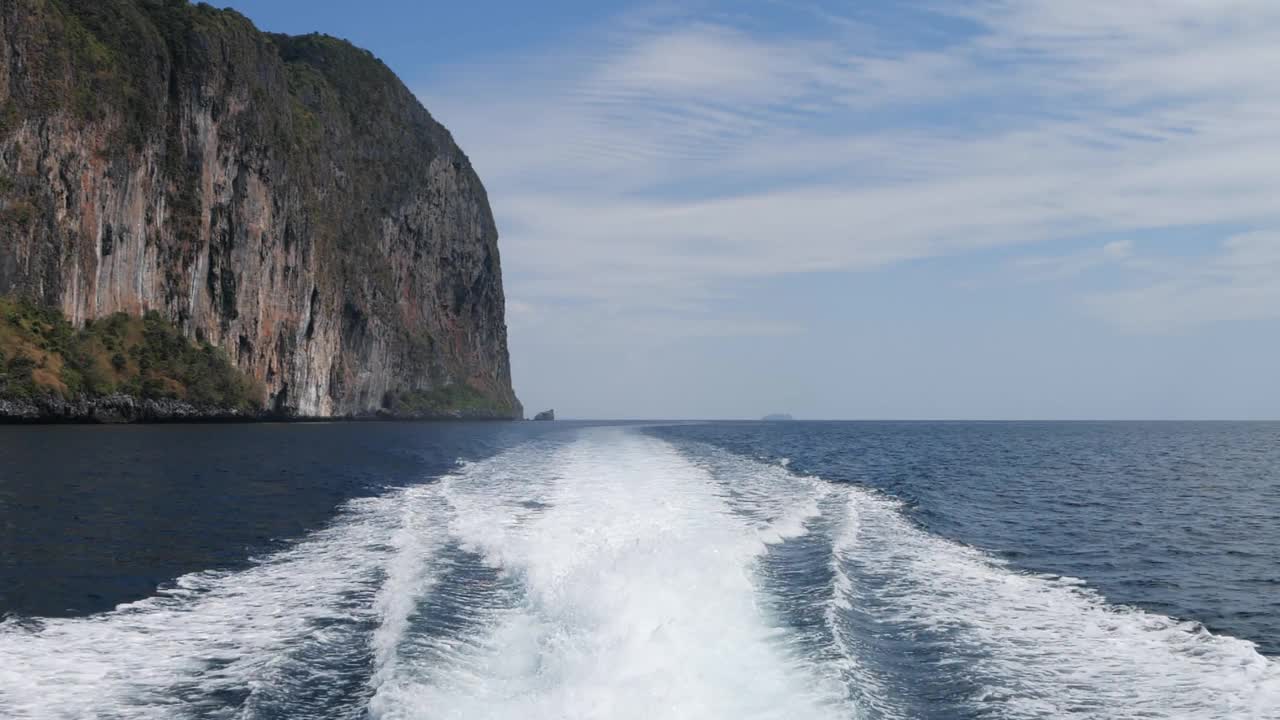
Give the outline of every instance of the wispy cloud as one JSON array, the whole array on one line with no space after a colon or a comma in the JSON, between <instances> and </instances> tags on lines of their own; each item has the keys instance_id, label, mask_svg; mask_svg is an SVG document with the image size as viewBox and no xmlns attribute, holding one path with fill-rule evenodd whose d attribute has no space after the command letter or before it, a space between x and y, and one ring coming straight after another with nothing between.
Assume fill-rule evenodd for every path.
<instances>
[{"instance_id":1,"label":"wispy cloud","mask_svg":"<svg viewBox=\"0 0 1280 720\"><path fill-rule=\"evenodd\" d=\"M1135 243L1131 240L1116 240L1097 247L1090 247L1063 255L1022 257L1014 260L1012 264L1018 275L1017 279L1027 282L1042 282L1052 280L1072 279L1088 271L1108 266L1119 266L1134 256Z\"/></svg>"},{"instance_id":2,"label":"wispy cloud","mask_svg":"<svg viewBox=\"0 0 1280 720\"><path fill-rule=\"evenodd\" d=\"M1086 306L1103 319L1125 329L1147 333L1173 332L1213 322L1280 319L1280 232L1254 232L1229 238L1210 256L1179 260L1166 260L1157 264L1143 263L1144 282L1123 289L1091 294L1085 298Z\"/></svg>"},{"instance_id":3,"label":"wispy cloud","mask_svg":"<svg viewBox=\"0 0 1280 720\"><path fill-rule=\"evenodd\" d=\"M782 34L725 14L621 19L586 50L562 57L551 47L544 56L462 73L466 81L423 89L424 100L458 133L490 187L503 232L512 299L532 306L569 301L647 317L658 312L696 326L707 321L710 305L743 279L810 272L868 270L896 262L1048 240L1186 226L1280 227L1280 178L1272 160L1280 154L1280 90L1269 75L1280 61L1280 5L1269 0L1126 2L1111 0L985 0L974 3L912 5L914 12L957 26L926 44L892 42L895 29L858 16ZM1229 246L1213 276L1175 276L1148 287L1089 299L1101 314L1129 327L1170 326L1157 307L1180 307L1179 315L1203 322L1242 316L1232 303L1267 304L1263 277L1227 267L1263 251ZM1115 245L1074 259L1076 273L1094 264L1129 262L1133 246ZM1142 247L1151 256L1161 253L1158 238Z\"/></svg>"}]
</instances>

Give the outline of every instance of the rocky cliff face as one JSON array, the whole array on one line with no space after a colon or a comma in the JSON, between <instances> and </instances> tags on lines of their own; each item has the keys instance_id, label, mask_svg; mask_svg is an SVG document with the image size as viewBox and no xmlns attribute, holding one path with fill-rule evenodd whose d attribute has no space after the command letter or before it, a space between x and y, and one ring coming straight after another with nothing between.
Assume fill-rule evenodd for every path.
<instances>
[{"instance_id":1,"label":"rocky cliff face","mask_svg":"<svg viewBox=\"0 0 1280 720\"><path fill-rule=\"evenodd\" d=\"M4 0L0 5L0 294L22 295L57 307L76 324L113 313L157 310L190 337L222 347L237 366L263 383L267 408L310 417L375 413L519 417L522 411L511 389L497 234L483 187L465 155L388 68L365 51L326 36L265 35L239 14L179 0Z\"/></svg>"}]
</instances>

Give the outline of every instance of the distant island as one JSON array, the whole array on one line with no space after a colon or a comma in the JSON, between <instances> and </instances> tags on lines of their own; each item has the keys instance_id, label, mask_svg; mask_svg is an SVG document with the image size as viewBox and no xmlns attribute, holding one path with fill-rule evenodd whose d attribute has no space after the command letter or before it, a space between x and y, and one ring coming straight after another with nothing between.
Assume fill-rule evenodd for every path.
<instances>
[{"instance_id":1,"label":"distant island","mask_svg":"<svg viewBox=\"0 0 1280 720\"><path fill-rule=\"evenodd\" d=\"M762 418L762 421L769 422L774 422L793 421L794 417L789 414L784 413L768 414Z\"/></svg>"},{"instance_id":2,"label":"distant island","mask_svg":"<svg viewBox=\"0 0 1280 720\"><path fill-rule=\"evenodd\" d=\"M551 410L547 410L539 413L533 417L534 421L555 421L555 413L553 409Z\"/></svg>"}]
</instances>

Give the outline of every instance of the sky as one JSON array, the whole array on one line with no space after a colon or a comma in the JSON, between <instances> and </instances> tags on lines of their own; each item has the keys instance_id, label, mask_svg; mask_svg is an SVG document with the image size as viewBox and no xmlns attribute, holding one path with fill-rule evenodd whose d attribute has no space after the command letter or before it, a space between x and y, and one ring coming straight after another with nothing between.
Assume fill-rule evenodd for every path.
<instances>
[{"instance_id":1,"label":"sky","mask_svg":"<svg viewBox=\"0 0 1280 720\"><path fill-rule=\"evenodd\" d=\"M320 32L348 39L380 56L454 135L486 184L500 230L514 380L528 413L554 407L561 418L753 418L778 411L818 419L1280 419L1280 130L1280 4L1272 0L760 0L678 3L235 0L229 4L269 31Z\"/></svg>"}]
</instances>

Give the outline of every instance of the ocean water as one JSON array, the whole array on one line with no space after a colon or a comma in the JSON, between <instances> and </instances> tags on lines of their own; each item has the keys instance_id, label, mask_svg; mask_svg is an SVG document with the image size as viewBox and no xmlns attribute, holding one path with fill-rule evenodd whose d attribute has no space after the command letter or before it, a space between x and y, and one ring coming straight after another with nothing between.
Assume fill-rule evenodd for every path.
<instances>
[{"instance_id":1,"label":"ocean water","mask_svg":"<svg viewBox=\"0 0 1280 720\"><path fill-rule=\"evenodd\" d=\"M0 718L1280 718L1280 424L735 423L594 425L525 423L498 425L314 425L123 428L9 428L0 434Z\"/></svg>"}]
</instances>

